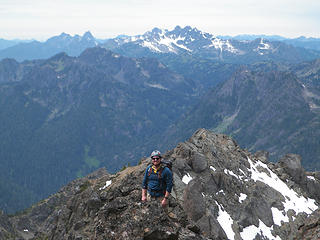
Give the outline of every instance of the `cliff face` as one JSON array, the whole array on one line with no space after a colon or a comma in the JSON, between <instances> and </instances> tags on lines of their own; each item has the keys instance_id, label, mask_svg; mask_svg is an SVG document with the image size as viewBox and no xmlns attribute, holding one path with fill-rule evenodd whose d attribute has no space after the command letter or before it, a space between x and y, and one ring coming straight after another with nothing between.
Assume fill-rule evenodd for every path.
<instances>
[{"instance_id":1,"label":"cliff face","mask_svg":"<svg viewBox=\"0 0 320 240\"><path fill-rule=\"evenodd\" d=\"M318 239L319 227L320 180L319 173L306 173L301 166L299 155L286 155L276 164L268 162L266 151L253 154L240 148L235 141L225 135L216 134L200 128L190 139L165 154L165 158L173 162L174 186L167 213L154 201L141 204L141 183L144 171L150 163L149 159L142 159L138 166L128 168L111 176L103 168L86 177L73 181L54 195L20 214L9 218L2 215L0 221L1 234L8 239L37 239L201 239L303 239Z\"/></svg>"}]
</instances>

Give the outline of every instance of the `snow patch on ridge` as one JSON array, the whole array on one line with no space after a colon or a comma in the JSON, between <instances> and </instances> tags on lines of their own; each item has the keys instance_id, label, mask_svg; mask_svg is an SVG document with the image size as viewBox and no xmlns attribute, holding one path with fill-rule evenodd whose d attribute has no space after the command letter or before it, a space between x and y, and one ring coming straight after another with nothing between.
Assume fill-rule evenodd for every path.
<instances>
[{"instance_id":1,"label":"snow patch on ridge","mask_svg":"<svg viewBox=\"0 0 320 240\"><path fill-rule=\"evenodd\" d=\"M151 42L145 41L143 41L141 45L144 47L146 47L153 51L157 52L161 52L161 51L158 47L154 46Z\"/></svg>"},{"instance_id":2,"label":"snow patch on ridge","mask_svg":"<svg viewBox=\"0 0 320 240\"><path fill-rule=\"evenodd\" d=\"M278 176L269 169L267 165L259 161L255 163L248 158L248 162L250 163L250 169L248 169L251 173L251 179L255 181L260 181L266 184L277 191L284 196L285 202L283 203L285 215L281 216L277 211L273 210L273 216L275 220L274 223L279 223L282 219L285 223L289 221L287 214L288 210L293 209L296 214L304 212L310 214L318 208L314 199L306 198L302 196L298 196L298 195L294 190L289 188ZM263 167L269 174L265 172L261 172L256 168Z\"/></svg>"},{"instance_id":3,"label":"snow patch on ridge","mask_svg":"<svg viewBox=\"0 0 320 240\"><path fill-rule=\"evenodd\" d=\"M192 178L188 172L187 174L183 176L182 181L183 182L186 184L188 184L192 179Z\"/></svg>"},{"instance_id":4,"label":"snow patch on ridge","mask_svg":"<svg viewBox=\"0 0 320 240\"><path fill-rule=\"evenodd\" d=\"M246 177L245 176L244 172L240 169L241 173L242 171L243 176L240 175L240 176L236 174L232 171L228 169L224 169L224 173L228 175L234 176L235 177L239 180L244 180L242 179Z\"/></svg>"},{"instance_id":5,"label":"snow patch on ridge","mask_svg":"<svg viewBox=\"0 0 320 240\"><path fill-rule=\"evenodd\" d=\"M166 88L160 84L154 84L146 83L147 86L154 88L156 88L164 90L168 90L170 89Z\"/></svg>"},{"instance_id":6,"label":"snow patch on ridge","mask_svg":"<svg viewBox=\"0 0 320 240\"><path fill-rule=\"evenodd\" d=\"M258 48L262 50L270 49L271 48L269 44L263 42L263 38L261 38L260 45Z\"/></svg>"},{"instance_id":7,"label":"snow patch on ridge","mask_svg":"<svg viewBox=\"0 0 320 240\"><path fill-rule=\"evenodd\" d=\"M273 227L270 228L267 226L259 219L259 227L252 225L245 228L243 230L240 234L243 239L248 240L253 240L257 234L261 234L266 237L268 237L268 239L280 240L282 239L278 236L276 236L276 237L272 235L271 230L273 230Z\"/></svg>"},{"instance_id":8,"label":"snow patch on ridge","mask_svg":"<svg viewBox=\"0 0 320 240\"><path fill-rule=\"evenodd\" d=\"M247 195L243 193L240 193L239 200L240 204L241 203L247 198Z\"/></svg>"},{"instance_id":9,"label":"snow patch on ridge","mask_svg":"<svg viewBox=\"0 0 320 240\"><path fill-rule=\"evenodd\" d=\"M316 181L315 177L311 176L307 176L307 178L311 180Z\"/></svg>"},{"instance_id":10,"label":"snow patch on ridge","mask_svg":"<svg viewBox=\"0 0 320 240\"><path fill-rule=\"evenodd\" d=\"M235 235L235 234L232 228L233 220L230 215L229 215L227 211L224 211L223 207L216 201L216 203L219 209L219 211L218 215L217 220L225 232L229 240L230 239L234 239Z\"/></svg>"},{"instance_id":11,"label":"snow patch on ridge","mask_svg":"<svg viewBox=\"0 0 320 240\"><path fill-rule=\"evenodd\" d=\"M226 169L224 169L224 173L228 175L230 175L236 177L238 179L240 179L240 177L234 173L233 172L233 171Z\"/></svg>"},{"instance_id":12,"label":"snow patch on ridge","mask_svg":"<svg viewBox=\"0 0 320 240\"><path fill-rule=\"evenodd\" d=\"M225 41L218 38L214 38L211 40L211 44L206 47L208 48L213 47L217 49L220 49L221 53L223 50L228 51L232 53L237 53L238 51L237 49L233 47L229 41L230 40L227 40Z\"/></svg>"},{"instance_id":13,"label":"snow patch on ridge","mask_svg":"<svg viewBox=\"0 0 320 240\"><path fill-rule=\"evenodd\" d=\"M285 222L289 222L289 220L288 216L281 211L276 208L272 207L271 209L273 217L274 222L276 225L281 226L281 221Z\"/></svg>"},{"instance_id":14,"label":"snow patch on ridge","mask_svg":"<svg viewBox=\"0 0 320 240\"><path fill-rule=\"evenodd\" d=\"M103 190L109 186L111 185L112 181L113 180L110 180L106 181L106 182L105 186L104 186L100 188L99 189L99 190Z\"/></svg>"},{"instance_id":15,"label":"snow patch on ridge","mask_svg":"<svg viewBox=\"0 0 320 240\"><path fill-rule=\"evenodd\" d=\"M259 53L257 54L264 55L264 51L260 51L263 50L267 50L271 49L271 46L268 44L264 42L263 41L263 37L262 39L261 37L260 42L257 48L253 50Z\"/></svg>"}]
</instances>

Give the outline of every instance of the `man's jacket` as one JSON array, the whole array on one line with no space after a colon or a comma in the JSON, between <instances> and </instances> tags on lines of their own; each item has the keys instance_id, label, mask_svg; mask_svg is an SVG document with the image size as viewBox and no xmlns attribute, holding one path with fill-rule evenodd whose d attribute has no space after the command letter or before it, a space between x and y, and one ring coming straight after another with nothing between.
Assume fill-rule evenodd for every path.
<instances>
[{"instance_id":1,"label":"man's jacket","mask_svg":"<svg viewBox=\"0 0 320 240\"><path fill-rule=\"evenodd\" d=\"M161 173L161 177L159 179L158 172L160 170L156 170L150 166L146 169L144 176L142 184L142 188L147 189L150 195L156 197L160 196L164 196L166 190L170 193L172 193L171 192L173 184L172 179L172 173L168 167L164 167ZM153 169L149 171L150 167L151 168Z\"/></svg>"}]
</instances>

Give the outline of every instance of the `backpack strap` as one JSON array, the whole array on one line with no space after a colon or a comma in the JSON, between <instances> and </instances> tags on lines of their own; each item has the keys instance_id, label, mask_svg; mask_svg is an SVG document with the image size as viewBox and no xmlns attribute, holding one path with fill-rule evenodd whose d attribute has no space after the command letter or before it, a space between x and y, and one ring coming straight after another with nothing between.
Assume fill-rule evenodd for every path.
<instances>
[{"instance_id":1,"label":"backpack strap","mask_svg":"<svg viewBox=\"0 0 320 240\"><path fill-rule=\"evenodd\" d=\"M159 168L158 177L160 183L160 187L164 190L163 191L165 195L166 187L166 183L162 177L162 174L163 170L167 167L162 165L160 169Z\"/></svg>"},{"instance_id":2,"label":"backpack strap","mask_svg":"<svg viewBox=\"0 0 320 240\"><path fill-rule=\"evenodd\" d=\"M152 172L152 165L149 165L148 168L148 176L150 176Z\"/></svg>"},{"instance_id":3,"label":"backpack strap","mask_svg":"<svg viewBox=\"0 0 320 240\"><path fill-rule=\"evenodd\" d=\"M161 179L162 178L161 175L165 167L166 166L161 165L160 169L156 172L158 172L158 178ZM146 175L150 176L153 170L152 165L149 165L148 168L148 174Z\"/></svg>"},{"instance_id":4,"label":"backpack strap","mask_svg":"<svg viewBox=\"0 0 320 240\"><path fill-rule=\"evenodd\" d=\"M162 176L161 175L165 167L166 166L161 165L161 166L158 172L158 177L160 181L162 178Z\"/></svg>"}]
</instances>

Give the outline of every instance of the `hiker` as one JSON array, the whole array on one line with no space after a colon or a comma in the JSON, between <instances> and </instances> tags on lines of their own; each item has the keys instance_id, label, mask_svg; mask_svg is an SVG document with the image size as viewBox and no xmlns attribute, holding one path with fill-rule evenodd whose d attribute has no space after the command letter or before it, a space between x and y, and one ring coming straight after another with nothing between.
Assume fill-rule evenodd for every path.
<instances>
[{"instance_id":1,"label":"hiker","mask_svg":"<svg viewBox=\"0 0 320 240\"><path fill-rule=\"evenodd\" d=\"M166 207L168 203L168 199L170 195L173 184L172 173L170 169L162 164L161 160L162 158L161 153L156 150L151 153L152 165L148 166L145 172L142 184L142 203L150 199L160 199L162 207Z\"/></svg>"}]
</instances>

